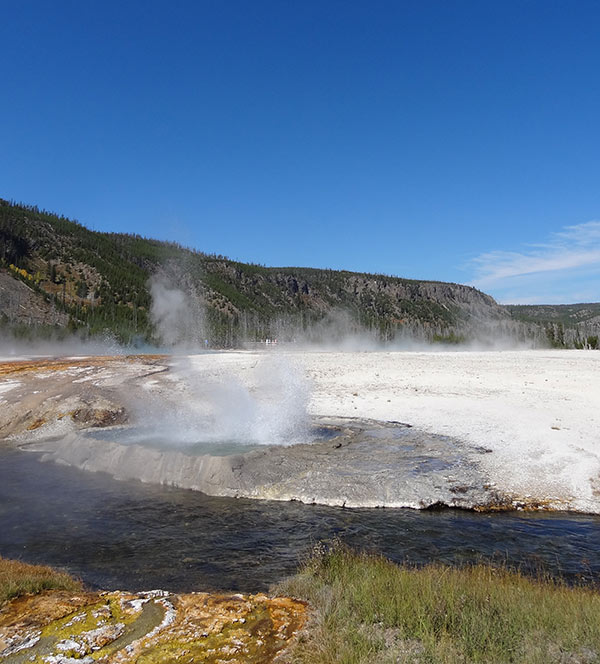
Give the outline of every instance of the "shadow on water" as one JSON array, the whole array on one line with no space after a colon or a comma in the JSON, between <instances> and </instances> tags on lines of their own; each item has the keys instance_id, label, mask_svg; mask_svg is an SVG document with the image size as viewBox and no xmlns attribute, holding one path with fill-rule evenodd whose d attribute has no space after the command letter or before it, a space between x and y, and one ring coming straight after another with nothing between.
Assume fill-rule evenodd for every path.
<instances>
[{"instance_id":1,"label":"shadow on water","mask_svg":"<svg viewBox=\"0 0 600 664\"><path fill-rule=\"evenodd\" d=\"M597 582L600 577L600 517L574 514L510 513L480 514L456 510L420 511L405 509L346 509L291 503L209 497L197 492L114 480L107 476L41 462L33 454L0 447L0 556L64 567L94 588L140 590L159 587L171 591L225 589L245 592L266 590L269 585L292 573L316 542L336 537L356 548L381 553L396 561L420 564L434 561L457 564L491 558L527 569L543 568L570 581Z\"/></svg>"}]
</instances>

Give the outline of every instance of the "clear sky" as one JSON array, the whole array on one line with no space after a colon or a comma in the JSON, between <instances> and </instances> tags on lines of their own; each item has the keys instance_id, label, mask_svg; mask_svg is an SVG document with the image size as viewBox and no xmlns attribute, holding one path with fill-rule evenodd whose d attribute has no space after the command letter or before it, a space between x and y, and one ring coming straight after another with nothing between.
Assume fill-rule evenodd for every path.
<instances>
[{"instance_id":1,"label":"clear sky","mask_svg":"<svg viewBox=\"0 0 600 664\"><path fill-rule=\"evenodd\" d=\"M442 0L385 1L271 0L122 1L104 0L0 0L0 196L65 214L97 230L134 232L265 265L327 267L471 283L504 302L600 302L600 1L581 0Z\"/></svg>"}]
</instances>

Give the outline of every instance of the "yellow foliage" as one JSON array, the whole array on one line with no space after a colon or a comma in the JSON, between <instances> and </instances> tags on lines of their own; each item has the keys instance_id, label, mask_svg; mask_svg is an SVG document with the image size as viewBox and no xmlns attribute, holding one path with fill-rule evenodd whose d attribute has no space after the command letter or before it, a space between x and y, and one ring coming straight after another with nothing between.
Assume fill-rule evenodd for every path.
<instances>
[{"instance_id":1,"label":"yellow foliage","mask_svg":"<svg viewBox=\"0 0 600 664\"><path fill-rule=\"evenodd\" d=\"M31 281L33 280L33 276L24 269L23 268L19 268L12 264L9 264L9 269L23 277Z\"/></svg>"}]
</instances>

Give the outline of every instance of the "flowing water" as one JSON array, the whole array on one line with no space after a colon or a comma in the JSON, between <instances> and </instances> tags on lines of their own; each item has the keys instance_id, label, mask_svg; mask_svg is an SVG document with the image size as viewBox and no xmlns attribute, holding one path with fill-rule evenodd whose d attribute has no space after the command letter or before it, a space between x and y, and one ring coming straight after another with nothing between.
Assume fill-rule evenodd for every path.
<instances>
[{"instance_id":1,"label":"flowing water","mask_svg":"<svg viewBox=\"0 0 600 664\"><path fill-rule=\"evenodd\" d=\"M40 462L35 454L0 447L0 556L63 567L94 588L140 590L158 587L173 591L222 589L259 592L294 571L316 542L338 538L356 548L379 552L399 562L422 563L437 561L459 564L485 558L530 570L540 568L571 581L597 582L600 578L600 517L566 513L473 513L459 510L419 511L407 509L343 509L304 504L210 497L194 491L115 480L106 475Z\"/></svg>"}]
</instances>

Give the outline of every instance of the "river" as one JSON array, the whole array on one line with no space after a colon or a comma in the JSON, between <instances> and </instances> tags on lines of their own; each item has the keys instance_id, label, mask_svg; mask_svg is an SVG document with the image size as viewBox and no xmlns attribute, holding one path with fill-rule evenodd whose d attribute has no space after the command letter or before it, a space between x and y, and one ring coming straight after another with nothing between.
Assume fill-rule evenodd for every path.
<instances>
[{"instance_id":1,"label":"river","mask_svg":"<svg viewBox=\"0 0 600 664\"><path fill-rule=\"evenodd\" d=\"M597 582L600 578L600 516L567 513L477 513L461 510L347 509L297 503L211 497L197 492L132 481L118 481L102 473L91 473L38 460L37 455L6 447L0 448L0 556L63 567L93 588L140 590L154 588L179 591L224 589L245 592L266 590L271 584L294 572L317 542L338 539L358 549L381 553L398 562L421 564L432 561L459 564L486 558L526 570L541 569L570 581Z\"/></svg>"}]
</instances>

